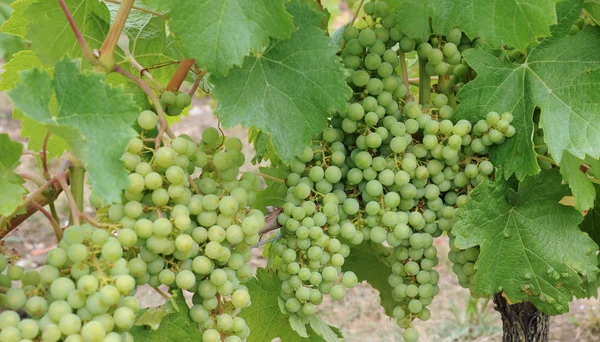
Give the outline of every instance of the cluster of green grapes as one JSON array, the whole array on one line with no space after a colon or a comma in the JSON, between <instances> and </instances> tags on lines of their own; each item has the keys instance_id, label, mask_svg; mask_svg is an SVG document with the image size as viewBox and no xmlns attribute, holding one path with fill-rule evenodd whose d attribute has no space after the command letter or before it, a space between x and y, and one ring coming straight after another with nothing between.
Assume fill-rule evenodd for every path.
<instances>
[{"instance_id":1,"label":"cluster of green grapes","mask_svg":"<svg viewBox=\"0 0 600 342\"><path fill-rule=\"evenodd\" d=\"M455 245L455 237L450 233L450 251L448 255L449 260L453 263L452 270L457 276L461 287L470 289L472 294L474 294L475 278L476 271L475 266L475 262L477 261L480 251L479 245L472 247L466 250L462 250Z\"/></svg>"},{"instance_id":2,"label":"cluster of green grapes","mask_svg":"<svg viewBox=\"0 0 600 342\"><path fill-rule=\"evenodd\" d=\"M287 202L283 207L283 211L278 217L278 222L282 227L280 231L282 238L274 242L271 248L272 255L279 257L278 275L282 283L281 299L285 302L285 310L290 314L305 317L314 315L316 307L323 301L323 294L329 294L333 300L339 300L345 297L347 289L354 287L358 280L356 275L350 271L342 273L342 266L350 253L350 246L339 239L355 245L361 243L363 236L356 228L352 222L359 208L358 200L351 198L347 198L342 181L342 171L334 165L324 168L320 166L323 156L321 152L313 153L313 148L308 148L291 167L291 172L287 178L288 191ZM342 164L345 157L341 156Z\"/></svg>"},{"instance_id":3,"label":"cluster of green grapes","mask_svg":"<svg viewBox=\"0 0 600 342\"><path fill-rule=\"evenodd\" d=\"M345 111L334 114L327 128L316 138L313 147L307 149L288 166L290 173L285 183L289 186L283 213L279 217L282 238L273 244L272 251L282 284L282 296L287 311L307 316L314 311L313 305L319 303L323 293L328 293L335 299L342 298L346 287L355 284L355 274L342 273L343 262L350 252L350 246L368 242L375 246L388 245L394 249L388 256L392 273L388 279L396 305L391 314L401 327L407 328L403 334L405 341L417 341L418 333L410 326L415 317L426 321L431 314L427 307L438 292L439 274L433 269L439 261L432 239L452 229L457 208L464 206L473 187L493 176L494 166L486 157L490 147L515 134L511 114L491 112L474 125L465 120L450 121L454 110L448 96L440 93L425 107L406 99L407 89L398 71L400 65L399 50L406 52L413 51L418 44L418 56L428 61L426 67L431 75L447 75L457 69L456 82L468 67L463 63L460 51L473 44L454 29L447 37L435 36L428 42L418 42L402 34L395 21L397 16L391 13L386 2L365 3L365 11L369 16L366 28L347 27L344 33L344 48L341 55L349 75L347 81L353 92ZM457 264L461 262L462 284L469 283L476 250L454 251Z\"/></svg>"},{"instance_id":4,"label":"cluster of green grapes","mask_svg":"<svg viewBox=\"0 0 600 342\"><path fill-rule=\"evenodd\" d=\"M0 270L6 270L6 274L0 275L1 286L7 290L1 299L2 306L9 309L0 313L0 341L5 342L32 341L83 341L87 342L104 341L133 341L133 337L127 332L133 325L140 306L138 299L134 297L136 289L136 281L130 274L127 261L124 257L125 250L117 238L110 236L106 230L96 229L86 223L80 226L72 226L64 231L64 237L58 247L49 251L45 265L39 270L25 270L21 267L13 264L9 266L5 256L0 255ZM13 281L21 281L21 287L12 287Z\"/></svg>"},{"instance_id":5,"label":"cluster of green grapes","mask_svg":"<svg viewBox=\"0 0 600 342\"><path fill-rule=\"evenodd\" d=\"M247 307L251 301L245 284L253 275L253 269L247 264L251 257L250 247L258 243L260 230L266 222L261 211L249 209L255 199L255 192L262 187L260 178L251 172L239 177L239 169L245 160L240 139L226 138L213 128L203 130L201 141L196 144L187 136L180 136L154 150L143 143L144 133L156 129L157 115L150 111L143 111L137 121L143 131L140 137L132 139L123 158L129 173L130 186L125 190L123 204L112 204L107 211L108 220L116 227L116 239L129 250L128 266L138 285L148 284L154 287L165 285L173 289L185 290L194 293L190 316L202 332L204 341L240 341L246 339L250 332L243 319L235 316L239 309ZM198 167L201 171L200 177L192 179Z\"/></svg>"},{"instance_id":6,"label":"cluster of green grapes","mask_svg":"<svg viewBox=\"0 0 600 342\"><path fill-rule=\"evenodd\" d=\"M180 115L183 109L191 105L191 96L187 94L182 92L176 93L169 91L165 91L161 96L160 103L167 115L172 116L176 116Z\"/></svg>"}]
</instances>

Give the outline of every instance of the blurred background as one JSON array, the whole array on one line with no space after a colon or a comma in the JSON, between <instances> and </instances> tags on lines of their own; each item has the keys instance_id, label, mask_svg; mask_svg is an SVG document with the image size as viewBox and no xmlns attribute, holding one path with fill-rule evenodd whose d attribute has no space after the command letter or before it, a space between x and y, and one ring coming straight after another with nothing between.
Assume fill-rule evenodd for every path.
<instances>
[{"instance_id":1,"label":"blurred background","mask_svg":"<svg viewBox=\"0 0 600 342\"><path fill-rule=\"evenodd\" d=\"M440 293L429 307L432 313L431 319L425 322L417 321L416 326L421 336L421 340L434 342L469 341L485 342L502 340L502 325L500 316L493 308L493 303L488 300L471 298L468 291L460 287L452 271L447 255L449 249L447 238L442 237L435 242L441 262L436 268L440 275ZM401 341L401 330L385 314L379 303L379 293L364 282L350 290L344 300L333 302L328 298L319 308L320 315L328 323L338 327L343 331L346 341L378 342ZM550 341L570 341L593 342L600 341L600 305L597 299L585 300L575 300L570 307L570 312L550 319ZM27 268L36 268L42 265L50 248L57 244L51 228L44 217L38 213L4 238L3 242L8 249L13 249L21 255L20 265ZM198 141L204 127L216 127L218 122L213 113L214 106L209 95L199 91L187 116L171 127L176 134L187 134ZM322 4L330 13L329 27L331 33L351 20L360 0L323 0ZM6 94L0 92L0 133L8 133L13 140L28 144L20 135L20 122L12 119L12 106ZM0 67L16 52L24 47L19 39L0 33ZM146 306L160 305L163 299L151 289L141 289L138 294ZM32 156L22 156L19 172L35 172L38 166ZM247 130L239 127L224 130L226 135L239 137L242 141L247 142ZM246 144L243 151L248 159L243 171L256 170L258 166L249 163L255 151ZM67 217L68 205L63 195L56 201L60 217ZM0 4L0 24L10 15L9 1L2 0ZM267 261L261 256L261 249L255 249L251 266L263 267ZM32 184L26 184L32 190Z\"/></svg>"}]
</instances>

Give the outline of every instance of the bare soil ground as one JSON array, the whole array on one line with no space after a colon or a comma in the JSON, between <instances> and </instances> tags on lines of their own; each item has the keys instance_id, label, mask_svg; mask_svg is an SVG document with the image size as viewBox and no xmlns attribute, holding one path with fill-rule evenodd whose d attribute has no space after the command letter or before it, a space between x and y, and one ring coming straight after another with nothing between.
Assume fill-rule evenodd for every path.
<instances>
[{"instance_id":1,"label":"bare soil ground","mask_svg":"<svg viewBox=\"0 0 600 342\"><path fill-rule=\"evenodd\" d=\"M462 341L493 342L502 340L500 315L493 310L493 303L472 299L467 290L461 288L450 270L450 264L447 258L447 245L445 239L439 239L436 244L440 253L440 264L437 268L440 273L440 285L441 291L430 307L433 316L426 322L417 322L416 326L422 337L421 341L441 342ZM383 342L401 341L401 331L384 313L380 306L378 292L364 283L349 291L345 299L335 302L327 300L319 308L320 313L327 322L341 328L344 333L346 341ZM587 300L575 300L571 305L569 313L551 319L551 341L556 342L569 341L596 342L600 341L600 306L597 298ZM57 244L52 231L42 215L36 214L5 238L6 246L17 250L23 257L21 264L26 267L37 267L44 262L47 249ZM212 109L207 99L196 101L188 117L173 125L173 130L179 134L186 133L196 139L200 137L203 128L211 126L216 127L218 122L212 114ZM0 133L8 133L14 139L26 143L19 135L19 123L11 118L11 107L5 96L0 96ZM140 291L140 295L146 304L155 305L161 302L161 298L152 291ZM227 135L237 136L245 141L247 137L247 131L240 127L224 130ZM34 170L38 167L31 157L24 156L22 160L21 170ZM66 201L61 197L57 202L57 209L64 218L68 212ZM257 268L265 263L257 249L251 264ZM250 146L245 146L244 151L249 160L254 155ZM256 167L247 162L244 170L251 170Z\"/></svg>"}]
</instances>

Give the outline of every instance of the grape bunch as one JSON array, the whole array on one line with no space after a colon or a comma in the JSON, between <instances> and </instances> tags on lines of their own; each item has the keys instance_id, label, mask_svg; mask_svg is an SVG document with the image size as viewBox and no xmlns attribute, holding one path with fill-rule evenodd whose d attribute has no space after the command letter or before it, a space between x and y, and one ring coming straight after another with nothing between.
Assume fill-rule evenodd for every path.
<instances>
[{"instance_id":1,"label":"grape bunch","mask_svg":"<svg viewBox=\"0 0 600 342\"><path fill-rule=\"evenodd\" d=\"M325 293L336 299L342 298L347 286L356 284L356 276L341 269L354 244L370 243L371 248L392 247L386 258L390 261L391 273L388 280L396 304L391 314L400 326L405 328L404 341L417 341L418 335L411 322L415 319L427 320L431 314L427 307L438 292L439 274L433 269L439 262L433 239L445 233L451 235L457 209L465 205L469 192L481 182L493 177L494 167L487 157L490 148L515 134L511 113L490 112L475 124L465 120L451 121L454 110L453 95L442 93L453 75L452 84L459 86L469 67L462 60L461 51L476 43L464 38L460 31L453 30L446 36L432 36L429 42L419 42L403 34L386 2L365 3L365 11L369 16L361 28L349 27L344 30L344 48L341 54L348 76L347 81L353 92L345 111L334 113L324 131L314 138L313 146L304 150L291 164L285 166L290 173L286 180L288 192L279 221L282 227L279 239L270 248L282 285L281 296L287 312L303 316L310 315ZM398 70L405 52L414 51L416 46L419 58L423 60L428 74L440 76L436 94L431 103L422 106L407 97L408 90ZM459 251L454 248L452 257L461 273L461 285L472 284L473 265L478 255L477 250Z\"/></svg>"},{"instance_id":2,"label":"grape bunch","mask_svg":"<svg viewBox=\"0 0 600 342\"><path fill-rule=\"evenodd\" d=\"M0 276L1 286L8 289L2 299L2 305L9 309L0 314L0 342L10 342L39 340L46 341L133 341L133 337L127 332L134 324L135 318L140 309L140 303L135 297L136 281L130 274L123 247L117 238L110 236L107 231L94 228L86 223L80 226L72 226L64 231L64 237L58 247L49 251L45 265L39 270L25 270L14 264L7 267L7 260L5 256L0 255L0 270L6 269L6 274ZM13 281L21 281L21 287L12 287Z\"/></svg>"},{"instance_id":3,"label":"grape bunch","mask_svg":"<svg viewBox=\"0 0 600 342\"><path fill-rule=\"evenodd\" d=\"M138 124L143 130L140 136L131 140L123 157L129 173L130 186L123 192L123 204L114 204L106 209L106 218L115 228L116 239L128 250L127 266L138 285L147 284L155 288L161 285L193 292L193 305L190 311L190 317L203 333L203 340L208 342L225 340L231 342L244 340L249 334L249 329L242 318L236 317L236 313L250 304L250 296L244 284L253 276L253 269L247 264L251 257L250 247L258 243L260 230L266 221L262 212L250 208L261 185L261 178L252 173L246 173L239 177L239 169L245 160L240 139L223 137L215 128L207 128L202 133L202 139L196 144L187 136L180 136L154 150L144 143L144 134L156 128L157 118L155 112L145 111L139 115ZM198 168L201 175L193 178Z\"/></svg>"},{"instance_id":4,"label":"grape bunch","mask_svg":"<svg viewBox=\"0 0 600 342\"><path fill-rule=\"evenodd\" d=\"M452 270L457 276L461 287L470 289L472 294L474 294L475 278L476 271L475 266L475 262L477 261L480 251L479 245L472 247L466 250L462 250L455 245L455 237L450 234L450 251L448 255L449 260L453 263Z\"/></svg>"},{"instance_id":5,"label":"grape bunch","mask_svg":"<svg viewBox=\"0 0 600 342\"><path fill-rule=\"evenodd\" d=\"M287 202L283 206L283 211L278 217L278 222L282 227L280 231L281 239L274 242L270 250L272 254L280 260L278 275L282 283L281 299L285 302L284 306L287 313L304 317L314 315L316 308L323 300L323 295L329 294L333 300L339 300L345 297L347 289L352 288L357 284L358 278L352 271L342 272L342 266L350 253L349 244L360 244L363 240L363 235L358 231L353 222L358 208L358 201L353 198L348 198L343 190L342 171L335 165L325 165L322 160L331 158L318 151L315 154L312 148L307 148L297 161L292 166L287 179L288 189ZM343 164L344 156L339 156L339 162Z\"/></svg>"},{"instance_id":6,"label":"grape bunch","mask_svg":"<svg viewBox=\"0 0 600 342\"><path fill-rule=\"evenodd\" d=\"M177 93L170 91L166 91L161 95L160 102L161 106L167 115L172 116L176 116L180 115L183 110L187 107L191 105L191 96L185 93L181 92Z\"/></svg>"}]
</instances>

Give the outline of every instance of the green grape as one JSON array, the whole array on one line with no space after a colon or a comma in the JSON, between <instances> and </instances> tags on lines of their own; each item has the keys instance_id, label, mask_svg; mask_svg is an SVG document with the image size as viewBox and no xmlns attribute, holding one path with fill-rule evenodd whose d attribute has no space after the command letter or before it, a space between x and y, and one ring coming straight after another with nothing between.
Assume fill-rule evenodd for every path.
<instances>
[{"instance_id":1,"label":"green grape","mask_svg":"<svg viewBox=\"0 0 600 342\"><path fill-rule=\"evenodd\" d=\"M374 44L376 40L376 36L375 32L371 29L367 28L360 32L358 40L363 47L368 47Z\"/></svg>"},{"instance_id":2,"label":"green grape","mask_svg":"<svg viewBox=\"0 0 600 342\"><path fill-rule=\"evenodd\" d=\"M378 54L372 53L370 53L365 57L364 62L367 69L372 70L377 70L381 65L381 58Z\"/></svg>"},{"instance_id":3,"label":"green grape","mask_svg":"<svg viewBox=\"0 0 600 342\"><path fill-rule=\"evenodd\" d=\"M138 124L142 129L146 130L150 130L155 129L158 123L158 116L153 112L149 110L144 110L146 111L141 112L137 120Z\"/></svg>"},{"instance_id":4,"label":"green grape","mask_svg":"<svg viewBox=\"0 0 600 342\"><path fill-rule=\"evenodd\" d=\"M333 285L330 292L332 299L336 300L340 300L344 298L346 294L346 290L344 287L344 286L337 284L339 285Z\"/></svg>"},{"instance_id":5,"label":"green grape","mask_svg":"<svg viewBox=\"0 0 600 342\"><path fill-rule=\"evenodd\" d=\"M409 52L414 50L416 45L415 40L407 36L405 36L400 40L399 45L400 43L400 49L405 52Z\"/></svg>"},{"instance_id":6,"label":"green grape","mask_svg":"<svg viewBox=\"0 0 600 342\"><path fill-rule=\"evenodd\" d=\"M173 92L169 91L165 91L161 97L161 100L168 106L173 105L176 103L177 97Z\"/></svg>"},{"instance_id":7,"label":"green grape","mask_svg":"<svg viewBox=\"0 0 600 342\"><path fill-rule=\"evenodd\" d=\"M235 308L244 308L248 306L250 302L250 296L247 290L245 289L240 289L235 291L234 291L231 297L231 302Z\"/></svg>"},{"instance_id":8,"label":"green grape","mask_svg":"<svg viewBox=\"0 0 600 342\"><path fill-rule=\"evenodd\" d=\"M444 46L442 50L444 55L447 57L449 57L453 56L458 53L458 49L456 45L455 44L451 42L447 42Z\"/></svg>"},{"instance_id":9,"label":"green grape","mask_svg":"<svg viewBox=\"0 0 600 342\"><path fill-rule=\"evenodd\" d=\"M370 79L369 75L366 71L362 70L357 70L352 76L352 81L354 85L359 87L363 87L367 85Z\"/></svg>"},{"instance_id":10,"label":"green grape","mask_svg":"<svg viewBox=\"0 0 600 342\"><path fill-rule=\"evenodd\" d=\"M412 328L408 328L403 332L402 336L405 342L418 342L419 336L419 335L416 329Z\"/></svg>"},{"instance_id":11,"label":"green grape","mask_svg":"<svg viewBox=\"0 0 600 342\"><path fill-rule=\"evenodd\" d=\"M440 50L435 48L428 52L427 58L428 62L433 65L436 65L441 63L443 59L443 52Z\"/></svg>"}]
</instances>

